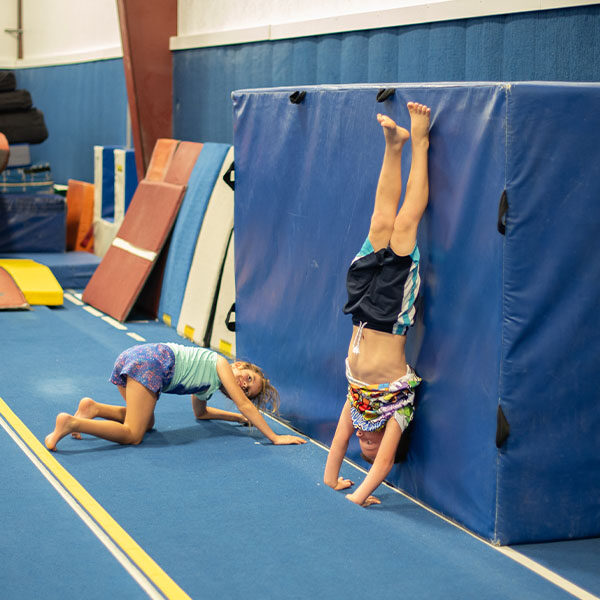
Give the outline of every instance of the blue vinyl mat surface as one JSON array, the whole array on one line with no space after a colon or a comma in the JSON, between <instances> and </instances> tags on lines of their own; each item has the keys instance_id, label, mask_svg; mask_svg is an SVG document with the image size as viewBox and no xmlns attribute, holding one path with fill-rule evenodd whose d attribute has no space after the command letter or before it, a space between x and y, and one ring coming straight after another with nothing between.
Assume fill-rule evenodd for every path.
<instances>
[{"instance_id":1,"label":"blue vinyl mat surface","mask_svg":"<svg viewBox=\"0 0 600 600\"><path fill-rule=\"evenodd\" d=\"M53 456L89 493L190 598L334 598L338 597L499 599L520 598L551 600L572 597L569 593L385 485L377 491L383 505L362 510L321 483L327 450L318 444L274 447L255 430L227 422L195 422L188 397L164 394L157 403L155 428L140 446L121 446L86 436L81 440L63 439ZM0 397L40 442L52 428L55 416L60 411L74 412L79 398L88 395L102 402L119 403L121 395L107 380L118 352L142 339L149 341L182 341L172 329L155 322L128 322L122 331L86 307L71 303L69 291L63 308L0 313L0 329L3 333ZM0 500L3 537L0 554L3 566L0 585L10 593L3 598L43 597L51 598L99 597L134 598L145 596L141 589L38 472L4 430L0 429L3 485ZM600 593L596 540L560 546L564 577L594 593ZM528 556L552 569L556 561L550 544L526 548ZM359 482L364 474L347 462L341 474ZM219 393L212 404L230 410L234 406ZM289 432L283 424L269 420L276 432Z\"/></svg>"}]
</instances>

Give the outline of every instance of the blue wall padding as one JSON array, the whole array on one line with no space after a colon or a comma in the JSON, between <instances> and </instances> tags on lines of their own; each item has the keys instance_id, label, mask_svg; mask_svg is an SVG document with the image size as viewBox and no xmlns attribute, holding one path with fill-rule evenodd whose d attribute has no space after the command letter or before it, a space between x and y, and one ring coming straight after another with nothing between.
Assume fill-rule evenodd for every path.
<instances>
[{"instance_id":1,"label":"blue wall padding","mask_svg":"<svg viewBox=\"0 0 600 600\"><path fill-rule=\"evenodd\" d=\"M460 81L600 81L600 4L553 10L535 11L326 35L177 51L173 53L174 81L174 137L194 141L208 140L228 143L232 142L232 116L229 107L229 94L235 89L324 84L376 83L382 81L411 82Z\"/></svg>"},{"instance_id":2,"label":"blue wall padding","mask_svg":"<svg viewBox=\"0 0 600 600\"><path fill-rule=\"evenodd\" d=\"M261 364L282 392L282 418L329 445L346 394L343 364L351 334L351 319L343 314L346 269L367 233L384 145L376 112L387 112L400 123L408 124L407 100L415 100L432 106L430 165L430 203L418 233L422 259L422 305L415 326L408 335L407 357L423 378L408 461L392 471L389 481L486 538L502 544L598 535L600 519L598 506L600 445L597 394L600 375L593 365L600 352L596 306L600 305L599 249L597 206L600 152L593 139L599 119L594 110L600 96L599 85L482 84L388 85L398 89L384 104L375 102L379 85L305 87L308 96L297 106L287 99L296 88L239 91L233 94L236 161L236 340L239 357ZM509 439L499 451L495 445L497 410L500 403L512 428ZM504 188L509 201L506 237L498 232L498 206ZM407 144L403 161L403 180L408 176L410 149ZM360 461L354 443L350 455Z\"/></svg>"},{"instance_id":3,"label":"blue wall padding","mask_svg":"<svg viewBox=\"0 0 600 600\"><path fill-rule=\"evenodd\" d=\"M203 219L218 175L230 146L225 144L204 143L188 182L187 188L174 228L168 251L159 305L159 319L165 314L171 316L171 325L176 328L178 322L190 268Z\"/></svg>"},{"instance_id":4,"label":"blue wall padding","mask_svg":"<svg viewBox=\"0 0 600 600\"><path fill-rule=\"evenodd\" d=\"M127 99L122 59L112 59L92 62L46 67L19 69L16 74L18 88L30 90L34 106L43 112L49 135L47 140L40 144L31 145L32 162L50 162L56 182L66 184L70 178L89 182L93 182L93 145L127 145Z\"/></svg>"},{"instance_id":5,"label":"blue wall padding","mask_svg":"<svg viewBox=\"0 0 600 600\"><path fill-rule=\"evenodd\" d=\"M0 194L0 252L64 252L66 245L66 204L64 196L46 193L34 194Z\"/></svg>"}]
</instances>

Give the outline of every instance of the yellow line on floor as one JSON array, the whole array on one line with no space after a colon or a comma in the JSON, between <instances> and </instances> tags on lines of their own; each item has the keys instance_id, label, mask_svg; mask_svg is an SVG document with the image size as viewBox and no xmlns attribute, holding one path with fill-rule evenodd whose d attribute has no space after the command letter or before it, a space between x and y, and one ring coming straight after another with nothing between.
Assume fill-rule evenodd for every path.
<instances>
[{"instance_id":1,"label":"yellow line on floor","mask_svg":"<svg viewBox=\"0 0 600 600\"><path fill-rule=\"evenodd\" d=\"M51 454L39 441L0 397L0 413L31 450L65 488L82 506L122 550L167 598L177 600L190 598L153 560L113 518Z\"/></svg>"}]
</instances>

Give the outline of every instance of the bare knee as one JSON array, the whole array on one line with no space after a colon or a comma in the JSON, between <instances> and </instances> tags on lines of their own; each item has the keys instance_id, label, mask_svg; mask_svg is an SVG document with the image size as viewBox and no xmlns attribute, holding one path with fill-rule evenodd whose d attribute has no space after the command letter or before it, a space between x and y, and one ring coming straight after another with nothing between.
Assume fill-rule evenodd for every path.
<instances>
[{"instance_id":1,"label":"bare knee","mask_svg":"<svg viewBox=\"0 0 600 600\"><path fill-rule=\"evenodd\" d=\"M418 228L422 215L414 211L403 210L401 209L394 222L393 229L393 236L414 236Z\"/></svg>"},{"instance_id":2,"label":"bare knee","mask_svg":"<svg viewBox=\"0 0 600 600\"><path fill-rule=\"evenodd\" d=\"M390 242L390 246L398 256L404 256L410 254L414 248L416 241L419 219L415 218L411 218L407 215L399 215L394 224L394 228Z\"/></svg>"},{"instance_id":3,"label":"bare knee","mask_svg":"<svg viewBox=\"0 0 600 600\"><path fill-rule=\"evenodd\" d=\"M377 211L372 214L370 225L369 234L370 239L380 239L385 240L384 246L385 244L386 246L392 234L394 226L394 220L387 215L378 211Z\"/></svg>"},{"instance_id":4,"label":"bare knee","mask_svg":"<svg viewBox=\"0 0 600 600\"><path fill-rule=\"evenodd\" d=\"M121 443L127 445L139 445L143 440L144 435L146 431L137 431L130 429L132 428L127 427L125 434Z\"/></svg>"},{"instance_id":5,"label":"bare knee","mask_svg":"<svg viewBox=\"0 0 600 600\"><path fill-rule=\"evenodd\" d=\"M154 415L152 415L149 422L146 430L147 432L152 430L154 426L155 422L155 418Z\"/></svg>"},{"instance_id":6,"label":"bare knee","mask_svg":"<svg viewBox=\"0 0 600 600\"><path fill-rule=\"evenodd\" d=\"M131 445L138 445L142 443L144 435L131 435L128 439L130 440L124 443Z\"/></svg>"},{"instance_id":7,"label":"bare knee","mask_svg":"<svg viewBox=\"0 0 600 600\"><path fill-rule=\"evenodd\" d=\"M78 409L88 412L94 409L96 404L94 400L92 398L88 397L84 397L80 400Z\"/></svg>"}]
</instances>

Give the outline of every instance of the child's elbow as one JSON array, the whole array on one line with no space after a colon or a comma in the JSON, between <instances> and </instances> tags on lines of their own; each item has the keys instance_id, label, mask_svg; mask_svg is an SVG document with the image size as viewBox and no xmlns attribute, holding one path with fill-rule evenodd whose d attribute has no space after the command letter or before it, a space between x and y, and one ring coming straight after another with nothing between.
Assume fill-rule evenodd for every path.
<instances>
[{"instance_id":1,"label":"child's elbow","mask_svg":"<svg viewBox=\"0 0 600 600\"><path fill-rule=\"evenodd\" d=\"M192 396L192 406L194 414L196 419L202 419L206 418L207 412L206 403L197 399L195 396Z\"/></svg>"}]
</instances>

